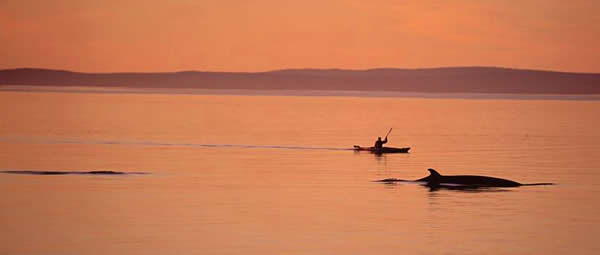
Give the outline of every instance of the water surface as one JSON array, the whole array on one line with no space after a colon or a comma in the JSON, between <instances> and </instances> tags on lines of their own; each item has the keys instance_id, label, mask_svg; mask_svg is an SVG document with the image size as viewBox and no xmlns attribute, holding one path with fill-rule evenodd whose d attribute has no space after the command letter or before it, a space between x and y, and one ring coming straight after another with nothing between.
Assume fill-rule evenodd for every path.
<instances>
[{"instance_id":1,"label":"water surface","mask_svg":"<svg viewBox=\"0 0 600 255\"><path fill-rule=\"evenodd\" d=\"M600 193L600 135L597 131L600 102L594 101L405 98L205 95L110 93L0 92L0 171L61 171L66 172L109 171L146 174L107 175L77 174L60 175L0 174L0 254L441 254L594 254L600 247L594 238L599 235L600 211L596 195ZM471 191L441 190L435 192L416 184L387 185L370 181L385 178L417 179L427 175L426 168L435 168L443 174L471 174L497 176L524 183L553 182L559 185ZM393 126L389 146L411 147L411 153L378 156L348 150L354 145L371 145L377 136L383 135Z\"/></svg>"}]
</instances>

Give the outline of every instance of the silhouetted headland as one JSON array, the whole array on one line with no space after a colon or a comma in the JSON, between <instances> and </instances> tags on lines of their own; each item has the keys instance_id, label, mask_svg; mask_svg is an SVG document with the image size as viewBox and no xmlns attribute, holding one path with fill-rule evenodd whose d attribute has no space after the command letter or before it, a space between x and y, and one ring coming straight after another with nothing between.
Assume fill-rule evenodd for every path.
<instances>
[{"instance_id":1,"label":"silhouetted headland","mask_svg":"<svg viewBox=\"0 0 600 255\"><path fill-rule=\"evenodd\" d=\"M172 88L270 90L324 90L369 91L419 92L432 93L497 93L520 94L600 94L600 73L574 73L489 67L449 67L447 68L412 69L380 69L358 70L323 69L295 69L253 73L233 72L208 72L190 71L167 73L83 73L67 71L29 68L0 70L0 85L55 86L115 87L130 88Z\"/></svg>"},{"instance_id":2,"label":"silhouetted headland","mask_svg":"<svg viewBox=\"0 0 600 255\"><path fill-rule=\"evenodd\" d=\"M376 182L390 183L401 182L420 182L431 188L440 188L447 187L457 189L463 188L464 189L468 189L492 187L514 187L525 186L548 185L553 185L553 183L538 183L524 184L510 180L495 177L472 175L442 175L433 169L428 169L430 175L421 179L413 180L405 180L392 178L380 180Z\"/></svg>"}]
</instances>

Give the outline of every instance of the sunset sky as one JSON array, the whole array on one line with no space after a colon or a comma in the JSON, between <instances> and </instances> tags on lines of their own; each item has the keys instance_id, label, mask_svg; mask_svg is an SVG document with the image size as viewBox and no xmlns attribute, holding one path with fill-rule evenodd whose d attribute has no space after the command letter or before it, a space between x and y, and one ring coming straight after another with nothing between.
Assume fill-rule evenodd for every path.
<instances>
[{"instance_id":1,"label":"sunset sky","mask_svg":"<svg viewBox=\"0 0 600 255\"><path fill-rule=\"evenodd\" d=\"M368 1L350 0L306 0L298 1L276 0L235 1L153 0L0 0L0 69L23 67L36 67L91 72L112 72L133 71L146 72L192 70L215 71L264 71L288 68L329 68L362 69L386 67L407 68L454 66L495 66L579 72L600 72L600 1L564 0L375 0Z\"/></svg>"}]
</instances>

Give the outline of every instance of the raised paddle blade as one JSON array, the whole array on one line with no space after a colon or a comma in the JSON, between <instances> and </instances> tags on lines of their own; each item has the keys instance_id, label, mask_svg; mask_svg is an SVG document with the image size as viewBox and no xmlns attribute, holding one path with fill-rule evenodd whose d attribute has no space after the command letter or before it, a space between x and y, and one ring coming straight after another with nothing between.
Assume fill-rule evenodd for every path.
<instances>
[{"instance_id":1,"label":"raised paddle blade","mask_svg":"<svg viewBox=\"0 0 600 255\"><path fill-rule=\"evenodd\" d=\"M385 137L387 138L390 133L391 133L392 129L391 127L390 129L386 135Z\"/></svg>"}]
</instances>

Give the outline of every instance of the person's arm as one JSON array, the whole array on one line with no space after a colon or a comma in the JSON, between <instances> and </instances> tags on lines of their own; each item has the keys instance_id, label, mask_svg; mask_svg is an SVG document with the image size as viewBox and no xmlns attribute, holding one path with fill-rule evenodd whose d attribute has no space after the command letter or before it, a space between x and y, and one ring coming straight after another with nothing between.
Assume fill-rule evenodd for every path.
<instances>
[{"instance_id":1,"label":"person's arm","mask_svg":"<svg viewBox=\"0 0 600 255\"><path fill-rule=\"evenodd\" d=\"M388 140L386 136L385 138L382 142L382 144L384 144L388 142Z\"/></svg>"}]
</instances>

